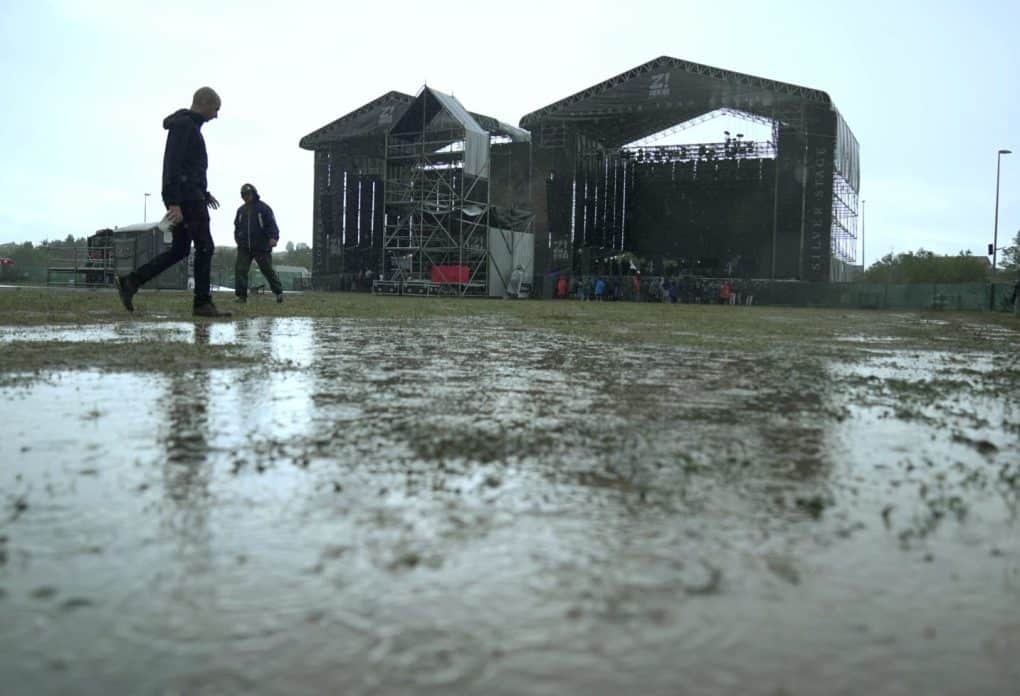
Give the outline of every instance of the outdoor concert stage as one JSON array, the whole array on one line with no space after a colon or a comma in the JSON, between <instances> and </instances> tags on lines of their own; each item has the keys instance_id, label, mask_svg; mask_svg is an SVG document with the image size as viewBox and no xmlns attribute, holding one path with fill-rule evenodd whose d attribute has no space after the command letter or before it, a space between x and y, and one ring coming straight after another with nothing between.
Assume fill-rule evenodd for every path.
<instances>
[{"instance_id":1,"label":"outdoor concert stage","mask_svg":"<svg viewBox=\"0 0 1020 696\"><path fill-rule=\"evenodd\" d=\"M688 272L698 275L829 281L843 279L855 258L860 171L858 142L826 92L663 56L524 116L518 129L487 116L468 112L453 98L425 88L415 97L392 91L301 139L301 147L315 151L314 282L318 287L339 287L342 279L367 268L384 275L400 268L415 278L427 279L432 265L470 266L476 288L493 285L491 275L504 273L491 263L493 229L531 236L534 283L548 296L554 275L626 273L635 267L652 276ZM680 145L654 145L656 140L718 116L743 119L766 127L772 137L758 141L727 135L722 141ZM465 169L467 150L481 151L483 139L490 159L484 171Z\"/></svg>"}]
</instances>

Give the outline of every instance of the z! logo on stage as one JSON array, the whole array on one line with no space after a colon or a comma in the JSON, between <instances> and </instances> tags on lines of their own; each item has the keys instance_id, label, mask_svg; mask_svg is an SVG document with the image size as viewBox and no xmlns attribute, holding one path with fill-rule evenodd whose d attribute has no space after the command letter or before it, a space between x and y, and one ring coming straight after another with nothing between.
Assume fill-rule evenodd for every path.
<instances>
[{"instance_id":1,"label":"z! logo on stage","mask_svg":"<svg viewBox=\"0 0 1020 696\"><path fill-rule=\"evenodd\" d=\"M669 72L652 75L649 90L649 98L668 96L670 92L669 84L670 76Z\"/></svg>"}]
</instances>

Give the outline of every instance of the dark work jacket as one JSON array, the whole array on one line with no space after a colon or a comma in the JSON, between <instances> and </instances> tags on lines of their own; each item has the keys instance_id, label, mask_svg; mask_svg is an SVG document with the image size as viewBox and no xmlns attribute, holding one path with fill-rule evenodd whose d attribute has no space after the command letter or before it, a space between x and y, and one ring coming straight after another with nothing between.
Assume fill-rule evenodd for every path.
<instances>
[{"instance_id":1,"label":"dark work jacket","mask_svg":"<svg viewBox=\"0 0 1020 696\"><path fill-rule=\"evenodd\" d=\"M162 197L166 206L178 205L186 201L207 201L207 174L208 158L204 139L200 130L206 119L196 112L186 109L180 109L164 119L163 126L168 132L163 163L163 174Z\"/></svg>"},{"instance_id":2,"label":"dark work jacket","mask_svg":"<svg viewBox=\"0 0 1020 696\"><path fill-rule=\"evenodd\" d=\"M239 247L248 249L252 251L271 251L270 239L279 239L279 232L272 209L257 196L251 204L245 204L239 207L235 216L235 229L234 233L235 241Z\"/></svg>"}]
</instances>

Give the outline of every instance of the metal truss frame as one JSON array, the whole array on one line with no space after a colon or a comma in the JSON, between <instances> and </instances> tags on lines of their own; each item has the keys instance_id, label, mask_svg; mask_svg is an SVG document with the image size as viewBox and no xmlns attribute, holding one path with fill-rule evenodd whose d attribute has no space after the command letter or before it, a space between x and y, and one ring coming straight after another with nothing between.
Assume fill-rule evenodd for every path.
<instances>
[{"instance_id":1,"label":"metal truss frame","mask_svg":"<svg viewBox=\"0 0 1020 696\"><path fill-rule=\"evenodd\" d=\"M386 139L385 218L381 266L386 279L398 279L423 286L423 294L432 294L436 290L455 295L483 295L487 293L489 215L490 211L489 181L464 174L464 163L466 134L464 129L431 129L424 123L420 132L389 134ZM444 283L440 289L431 287L430 271L435 265L467 266L469 270L468 282Z\"/></svg>"},{"instance_id":2,"label":"metal truss frame","mask_svg":"<svg viewBox=\"0 0 1020 696\"><path fill-rule=\"evenodd\" d=\"M648 147L656 142L696 126L722 117L729 116L762 125L768 125L772 130L772 140L773 150L777 148L778 136L778 124L770 118L732 108L724 107L706 113L698 117L681 122L659 132L642 138L629 144L624 145L621 149L632 149Z\"/></svg>"},{"instance_id":3,"label":"metal truss frame","mask_svg":"<svg viewBox=\"0 0 1020 696\"><path fill-rule=\"evenodd\" d=\"M825 92L818 90L744 74L691 62L666 56L662 56L575 94L551 105L526 115L522 120L522 127L528 128L533 124L547 118L555 117L564 109L599 95L612 88L646 74L665 70L677 70L696 75L703 76L748 88L762 90L774 94L791 96L805 101L831 106L831 100ZM598 109L573 115L576 116L592 116L604 113Z\"/></svg>"},{"instance_id":4,"label":"metal truss frame","mask_svg":"<svg viewBox=\"0 0 1020 696\"><path fill-rule=\"evenodd\" d=\"M849 263L855 263L856 259L858 207L858 194L844 177L837 173L833 176L831 247L832 255L839 260Z\"/></svg>"}]
</instances>

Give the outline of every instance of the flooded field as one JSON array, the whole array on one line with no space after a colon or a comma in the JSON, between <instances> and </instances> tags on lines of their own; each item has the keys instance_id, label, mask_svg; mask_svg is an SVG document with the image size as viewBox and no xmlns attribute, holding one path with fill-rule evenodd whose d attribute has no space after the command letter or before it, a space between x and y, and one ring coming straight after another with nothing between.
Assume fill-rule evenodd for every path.
<instances>
[{"instance_id":1,"label":"flooded field","mask_svg":"<svg viewBox=\"0 0 1020 696\"><path fill-rule=\"evenodd\" d=\"M118 312L113 293L0 293L0 423L0 665L5 693L684 694L1006 694L1020 685L1020 323L990 314L930 314L614 303L454 301L309 294L286 302L252 301L230 322L190 321L187 296L142 294L135 317Z\"/></svg>"}]
</instances>

